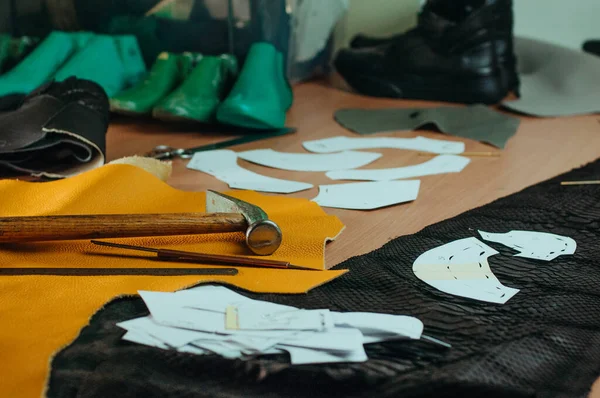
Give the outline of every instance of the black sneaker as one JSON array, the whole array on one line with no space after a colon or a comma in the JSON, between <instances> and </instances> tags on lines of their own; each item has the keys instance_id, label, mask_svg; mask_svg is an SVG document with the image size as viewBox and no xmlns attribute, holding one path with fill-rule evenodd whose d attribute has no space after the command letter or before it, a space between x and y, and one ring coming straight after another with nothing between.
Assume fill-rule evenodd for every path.
<instances>
[{"instance_id":1,"label":"black sneaker","mask_svg":"<svg viewBox=\"0 0 600 398\"><path fill-rule=\"evenodd\" d=\"M361 36L354 39L352 45L356 48L340 50L335 60L336 68L349 84L360 93L376 96L457 102L493 104L501 101L511 91L518 95L519 84L513 45L513 25L512 0L429 0L420 13L417 27L403 34L386 39L374 39Z\"/></svg>"},{"instance_id":2,"label":"black sneaker","mask_svg":"<svg viewBox=\"0 0 600 398\"><path fill-rule=\"evenodd\" d=\"M588 53L591 54L600 56L600 40L587 40L583 45L583 50Z\"/></svg>"}]
</instances>

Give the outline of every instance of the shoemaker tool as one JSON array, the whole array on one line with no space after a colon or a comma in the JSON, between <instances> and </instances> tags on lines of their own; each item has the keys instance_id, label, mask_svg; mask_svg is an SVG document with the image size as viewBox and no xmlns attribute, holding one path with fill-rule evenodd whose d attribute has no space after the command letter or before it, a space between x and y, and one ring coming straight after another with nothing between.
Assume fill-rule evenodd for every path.
<instances>
[{"instance_id":1,"label":"shoemaker tool","mask_svg":"<svg viewBox=\"0 0 600 398\"><path fill-rule=\"evenodd\" d=\"M31 275L68 276L115 276L119 275L136 276L176 276L193 275L191 276L205 275L234 276L238 274L238 270L234 268L6 268L0 267L0 276Z\"/></svg>"},{"instance_id":2,"label":"shoemaker tool","mask_svg":"<svg viewBox=\"0 0 600 398\"><path fill-rule=\"evenodd\" d=\"M132 250L156 253L159 260L171 261L194 262L239 266L262 267L269 268L288 269L315 270L310 268L293 265L288 262L283 261L267 260L253 258L249 258L237 256L215 255L193 252L174 250L153 248L114 243L101 241L91 240L92 243L97 245Z\"/></svg>"},{"instance_id":3,"label":"shoemaker tool","mask_svg":"<svg viewBox=\"0 0 600 398\"><path fill-rule=\"evenodd\" d=\"M161 160L172 159L178 157L182 159L190 159L195 153L199 152L224 148L274 137L280 136L296 132L296 128L285 128L283 129L262 133L253 133L237 138L217 143L200 146L192 148L176 148L164 145L157 146L150 152L145 155L146 156Z\"/></svg>"},{"instance_id":4,"label":"shoemaker tool","mask_svg":"<svg viewBox=\"0 0 600 398\"><path fill-rule=\"evenodd\" d=\"M276 223L268 219L268 215L259 207L244 201L210 190L206 194L206 213L133 214L114 214L13 217L0 217L0 243L9 243L100 238L137 237L183 235L236 232L245 232L247 246L256 255L270 255L278 249L282 240L282 232Z\"/></svg>"}]
</instances>

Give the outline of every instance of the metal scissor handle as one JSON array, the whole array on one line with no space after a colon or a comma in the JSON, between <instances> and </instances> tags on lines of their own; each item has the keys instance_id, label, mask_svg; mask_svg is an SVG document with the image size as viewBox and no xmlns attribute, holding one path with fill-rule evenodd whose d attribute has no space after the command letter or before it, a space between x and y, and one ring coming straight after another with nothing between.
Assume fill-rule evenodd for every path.
<instances>
[{"instance_id":1,"label":"metal scissor handle","mask_svg":"<svg viewBox=\"0 0 600 398\"><path fill-rule=\"evenodd\" d=\"M189 159L197 152L220 149L232 146L280 136L296 132L296 128L281 128L283 129L276 130L260 131L229 140L186 149L182 148L176 148L165 145L158 145L150 152L145 155L146 156L161 160L172 159L174 158Z\"/></svg>"},{"instance_id":2,"label":"metal scissor handle","mask_svg":"<svg viewBox=\"0 0 600 398\"><path fill-rule=\"evenodd\" d=\"M164 145L158 145L150 152L146 154L146 156L161 160L172 159L178 157L184 159L192 158L193 154L188 152L188 150L183 148L175 148L170 146Z\"/></svg>"}]
</instances>

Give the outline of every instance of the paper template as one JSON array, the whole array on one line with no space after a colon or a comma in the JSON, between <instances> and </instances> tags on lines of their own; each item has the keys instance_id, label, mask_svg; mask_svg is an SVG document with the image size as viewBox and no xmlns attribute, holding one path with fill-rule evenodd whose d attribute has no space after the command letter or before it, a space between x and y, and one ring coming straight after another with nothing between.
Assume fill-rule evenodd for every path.
<instances>
[{"instance_id":1,"label":"paper template","mask_svg":"<svg viewBox=\"0 0 600 398\"><path fill-rule=\"evenodd\" d=\"M550 261L562 255L571 255L575 253L577 245L575 241L569 237L549 233L530 231L521 231L517 230L504 233L491 233L483 231L478 231L482 238L487 241L499 243L511 248L520 252L514 256L541 260Z\"/></svg>"},{"instance_id":2,"label":"paper template","mask_svg":"<svg viewBox=\"0 0 600 398\"><path fill-rule=\"evenodd\" d=\"M330 185L323 185L319 186L319 195L312 200L321 206L326 207L360 210L370 210L397 204L413 201L418 197L420 186L420 180L411 180L409 181L384 181L353 183Z\"/></svg>"},{"instance_id":3,"label":"paper template","mask_svg":"<svg viewBox=\"0 0 600 398\"><path fill-rule=\"evenodd\" d=\"M200 355L214 354L231 359L244 359L257 355L289 353L292 364L361 362L368 360L363 344L402 339L420 339L423 328L423 323L414 317L372 313L346 313L332 312L327 309L307 310L248 298L221 286L200 286L189 290L172 293L144 291L139 292L150 312L150 316L128 320L117 325L127 330L123 338L129 341L160 348Z\"/></svg>"},{"instance_id":4,"label":"paper template","mask_svg":"<svg viewBox=\"0 0 600 398\"><path fill-rule=\"evenodd\" d=\"M430 175L450 173L457 173L461 171L470 163L470 159L466 157L454 155L440 155L426 162L416 165L397 168L358 170L345 170L333 171L326 173L327 177L334 180L357 180L386 181L398 179L412 178Z\"/></svg>"},{"instance_id":5,"label":"paper template","mask_svg":"<svg viewBox=\"0 0 600 398\"><path fill-rule=\"evenodd\" d=\"M349 312L345 313L339 312L332 312L335 325L339 326L357 328L364 336L383 335L389 335L394 334L411 339L420 339L424 326L420 320L414 317L397 315L359 312Z\"/></svg>"},{"instance_id":6,"label":"paper template","mask_svg":"<svg viewBox=\"0 0 600 398\"><path fill-rule=\"evenodd\" d=\"M349 151L331 154L284 153L275 151L271 149L260 149L237 153L239 157L250 162L269 167L292 171L322 172L326 171L352 169L364 166L380 158L382 155L378 153Z\"/></svg>"},{"instance_id":7,"label":"paper template","mask_svg":"<svg viewBox=\"0 0 600 398\"><path fill-rule=\"evenodd\" d=\"M211 333L168 327L155 322L151 317L143 317L119 323L116 325L130 332L147 334L171 347L181 347L203 338L211 337Z\"/></svg>"},{"instance_id":8,"label":"paper template","mask_svg":"<svg viewBox=\"0 0 600 398\"><path fill-rule=\"evenodd\" d=\"M122 336L123 340L136 343L168 350L169 346L157 339L145 333L129 331Z\"/></svg>"},{"instance_id":9,"label":"paper template","mask_svg":"<svg viewBox=\"0 0 600 398\"><path fill-rule=\"evenodd\" d=\"M504 148L507 142L517 131L520 124L520 119L496 111L484 105L460 106L452 106L425 108L355 109L341 109L335 112L335 120L344 127L359 134L366 134L422 128L432 125L442 132L450 135L472 139L491 144L499 148Z\"/></svg>"},{"instance_id":10,"label":"paper template","mask_svg":"<svg viewBox=\"0 0 600 398\"><path fill-rule=\"evenodd\" d=\"M504 286L491 271L487 258L499 253L476 238L466 238L457 240L430 250L424 253L416 259L413 265L413 271L417 277L434 288L449 294L499 304L504 304L520 290Z\"/></svg>"},{"instance_id":11,"label":"paper template","mask_svg":"<svg viewBox=\"0 0 600 398\"><path fill-rule=\"evenodd\" d=\"M347 363L364 362L368 360L367 354L362 346L360 351L347 353L343 352L336 352L320 351L298 347L286 346L282 348L290 354L290 360L293 365L318 364L331 363Z\"/></svg>"},{"instance_id":12,"label":"paper template","mask_svg":"<svg viewBox=\"0 0 600 398\"><path fill-rule=\"evenodd\" d=\"M199 152L192 157L186 168L203 172L209 174L226 183L233 189L240 189L274 193L291 193L313 188L312 184L274 178L262 175L243 168L237 164L237 154L229 150L217 150L213 151Z\"/></svg>"},{"instance_id":13,"label":"paper template","mask_svg":"<svg viewBox=\"0 0 600 398\"><path fill-rule=\"evenodd\" d=\"M444 140L431 139L419 136L414 138L378 137L373 138L367 137L354 137L339 136L318 140L304 142L303 147L310 152L319 153L328 153L355 150L385 148L402 149L434 153L439 154L459 154L464 152L466 145L462 142L455 142Z\"/></svg>"},{"instance_id":14,"label":"paper template","mask_svg":"<svg viewBox=\"0 0 600 398\"><path fill-rule=\"evenodd\" d=\"M282 348L290 346L339 352L347 352L360 351L363 347L363 336L359 329L333 328L326 333L316 332L301 332L283 340L278 344Z\"/></svg>"}]
</instances>

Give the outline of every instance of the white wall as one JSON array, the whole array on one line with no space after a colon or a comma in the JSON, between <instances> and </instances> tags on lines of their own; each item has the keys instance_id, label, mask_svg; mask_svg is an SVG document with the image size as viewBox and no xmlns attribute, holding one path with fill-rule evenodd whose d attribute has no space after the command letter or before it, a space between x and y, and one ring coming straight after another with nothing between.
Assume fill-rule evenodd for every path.
<instances>
[{"instance_id":1,"label":"white wall","mask_svg":"<svg viewBox=\"0 0 600 398\"><path fill-rule=\"evenodd\" d=\"M536 38L573 48L580 49L583 42L588 39L593 38L600 39L600 0L514 0L515 26L515 35Z\"/></svg>"}]
</instances>

